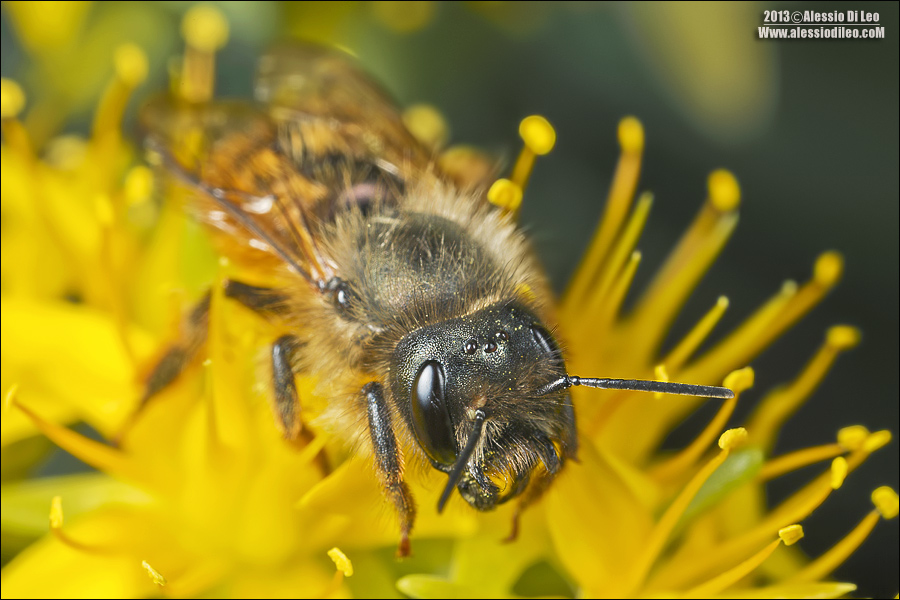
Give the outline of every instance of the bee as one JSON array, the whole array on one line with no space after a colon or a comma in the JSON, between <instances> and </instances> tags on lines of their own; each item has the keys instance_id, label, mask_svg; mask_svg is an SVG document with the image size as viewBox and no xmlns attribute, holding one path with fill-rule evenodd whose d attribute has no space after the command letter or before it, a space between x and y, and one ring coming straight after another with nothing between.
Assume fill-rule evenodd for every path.
<instances>
[{"instance_id":1,"label":"bee","mask_svg":"<svg viewBox=\"0 0 900 600\"><path fill-rule=\"evenodd\" d=\"M435 154L408 131L389 96L346 56L319 47L293 46L275 50L261 59L255 87L255 104L222 101L193 105L167 98L153 101L142 109L149 156L189 190L191 210L210 228L224 255L282 283L273 288L226 280L223 294L287 329L269 351L273 410L277 426L292 441L304 431L295 375L316 374L329 400L321 419L350 438L362 427L382 489L400 518L399 556L408 556L417 507L403 474L409 460L421 460L449 476L436 507L440 512L455 489L475 510L486 511L517 498L519 511L538 500L578 450L576 415L568 389L575 385L730 398L728 389L659 382L587 378L570 375L554 333L551 289L525 237L510 214L487 202L484 177L443 169ZM173 381L197 353L207 332L209 295L188 315L182 338L167 350L148 377L142 405Z\"/></svg>"}]
</instances>

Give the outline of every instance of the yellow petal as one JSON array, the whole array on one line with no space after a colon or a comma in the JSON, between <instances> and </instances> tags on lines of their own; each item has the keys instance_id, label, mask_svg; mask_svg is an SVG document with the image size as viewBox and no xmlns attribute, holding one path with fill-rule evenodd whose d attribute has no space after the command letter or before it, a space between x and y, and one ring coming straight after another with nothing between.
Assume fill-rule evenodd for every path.
<instances>
[{"instance_id":1,"label":"yellow petal","mask_svg":"<svg viewBox=\"0 0 900 600\"><path fill-rule=\"evenodd\" d=\"M115 480L104 474L93 472L89 473L35 479L5 484L2 488L2 530L4 535L13 534L37 538L47 532L47 511L52 498L58 495L64 499L66 518L71 520L106 505L120 503L145 503L150 500L143 492L127 484Z\"/></svg>"},{"instance_id":2,"label":"yellow petal","mask_svg":"<svg viewBox=\"0 0 900 600\"><path fill-rule=\"evenodd\" d=\"M848 583L835 582L833 583L782 584L745 589L731 590L720 596L711 596L715 598L754 599L772 598L793 599L820 599L841 598L856 590L856 585Z\"/></svg>"},{"instance_id":3,"label":"yellow petal","mask_svg":"<svg viewBox=\"0 0 900 600\"><path fill-rule=\"evenodd\" d=\"M631 565L652 527L651 516L603 458L589 443L579 449L580 463L568 464L543 501L543 508L555 549L561 561L573 578L589 589L601 589L612 581L619 580ZM603 532L602 540L598 539L598 532Z\"/></svg>"},{"instance_id":4,"label":"yellow petal","mask_svg":"<svg viewBox=\"0 0 900 600\"><path fill-rule=\"evenodd\" d=\"M81 418L106 435L111 435L131 410L137 397L133 368L127 359L118 331L111 317L82 305L74 305L60 302L44 303L4 300L2 304L2 357L4 390L14 381L19 384L19 395L23 402L37 410L46 419ZM36 432L23 416L12 412L10 422L3 422L3 444L9 443ZM146 355L151 345L148 336L139 330L131 330L131 338L136 349Z\"/></svg>"},{"instance_id":5,"label":"yellow petal","mask_svg":"<svg viewBox=\"0 0 900 600\"><path fill-rule=\"evenodd\" d=\"M110 598L139 597L154 594L153 584L144 573L139 559L132 558L129 553L130 548L146 530L147 522L141 519L138 513L120 510L94 511L71 526L66 525L68 535L85 543L114 550L119 549L121 553L89 553L71 548L52 535L46 536L26 549L2 569L2 591L4 597L43 597Z\"/></svg>"}]
</instances>

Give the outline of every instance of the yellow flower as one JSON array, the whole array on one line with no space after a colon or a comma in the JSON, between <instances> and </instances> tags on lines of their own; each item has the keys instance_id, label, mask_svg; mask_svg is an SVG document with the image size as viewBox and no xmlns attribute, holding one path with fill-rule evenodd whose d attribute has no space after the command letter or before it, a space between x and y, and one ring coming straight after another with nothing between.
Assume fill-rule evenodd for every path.
<instances>
[{"instance_id":1,"label":"yellow flower","mask_svg":"<svg viewBox=\"0 0 900 600\"><path fill-rule=\"evenodd\" d=\"M782 424L813 391L839 352L857 344L859 333L837 325L795 380L763 397L743 428L725 429L732 412L753 384L754 372L744 366L823 297L841 276L841 258L833 252L820 256L809 283L787 284L716 346L698 352L729 304L723 297L672 350L661 356L658 349L675 316L736 225L740 191L732 174L717 170L709 178L709 196L696 220L632 311L620 310L641 256L634 249L653 200L646 194L633 203L644 145L642 124L630 117L620 124L621 157L602 221L581 266L558 307L572 372L727 385L736 391L691 445L671 455L659 451L663 438L698 402L626 392L575 390L581 440L580 463L570 464L539 505L524 513L518 541L503 545L513 507L482 515L452 501L442 517L427 508L435 505L442 483L433 473L412 474L414 492L423 507L414 534L414 558L401 563L392 558L398 531L367 461L319 430L299 447L285 443L275 427L252 358L272 332L260 319L223 298L221 285L212 285L209 340L203 360L167 389L128 427L120 448L90 439L65 425L84 420L109 440L121 433L139 393L138 378L157 341L170 337L173 320L212 276L217 283L233 275L235 267L214 257L197 229L173 205L153 213L148 174L118 130L127 95L143 79L143 54L125 45L115 55L116 73L101 103L90 140L55 139L40 160L18 119L25 100L13 82L3 81L3 211L17 218L4 235L3 294L3 462L13 464L36 430L98 471L8 483L3 486L3 547L19 551L2 570L3 596L351 596L482 597L554 594L624 597L837 597L853 591L853 584L829 582L828 576L882 519L897 515L897 494L885 487L871 494L876 509L830 552L809 561L787 547L803 537L799 525L869 454L888 443L891 433L850 426L832 443L775 457L771 446ZM188 61L199 52L207 66L180 79L181 93L203 101L211 88L209 60L226 35L214 13L193 12L187 21ZM551 149L556 134L543 119L526 119L521 131L527 145L509 180L489 193L506 210L516 212L535 157ZM797 468L828 461L821 474L776 508L766 508L763 484ZM314 380L300 380L306 408L315 411ZM191 16L208 26L191 30Z\"/></svg>"}]
</instances>

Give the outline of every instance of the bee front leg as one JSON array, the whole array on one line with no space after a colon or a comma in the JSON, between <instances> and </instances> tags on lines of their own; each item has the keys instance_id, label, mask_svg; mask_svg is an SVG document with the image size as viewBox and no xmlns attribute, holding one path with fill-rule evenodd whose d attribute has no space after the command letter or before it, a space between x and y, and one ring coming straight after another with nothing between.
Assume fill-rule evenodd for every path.
<instances>
[{"instance_id":1,"label":"bee front leg","mask_svg":"<svg viewBox=\"0 0 900 600\"><path fill-rule=\"evenodd\" d=\"M375 457L376 470L385 492L394 505L400 520L401 537L397 552L398 557L407 557L410 553L409 537L414 523L416 512L415 504L411 493L403 478L401 459L392 426L389 408L385 399L382 385L373 381L362 388L367 404L368 421Z\"/></svg>"},{"instance_id":2,"label":"bee front leg","mask_svg":"<svg viewBox=\"0 0 900 600\"><path fill-rule=\"evenodd\" d=\"M174 382L197 355L207 338L211 295L208 291L199 302L191 310L182 321L179 340L169 347L154 366L146 380L143 392L135 409L129 416L113 439L114 444L119 446L150 401L160 392Z\"/></svg>"},{"instance_id":3,"label":"bee front leg","mask_svg":"<svg viewBox=\"0 0 900 600\"><path fill-rule=\"evenodd\" d=\"M138 407L138 411L144 408L147 402L175 380L193 359L203 345L207 337L210 305L210 292L207 292L194 308L189 313L182 324L180 340L169 348L152 370L146 382L145 388Z\"/></svg>"},{"instance_id":4,"label":"bee front leg","mask_svg":"<svg viewBox=\"0 0 900 600\"><path fill-rule=\"evenodd\" d=\"M299 339L292 335L284 335L277 339L271 349L271 361L274 395L273 409L278 425L286 439L293 441L298 439L302 430L302 422L300 418L300 407L299 396L296 388L294 367L296 354L302 345Z\"/></svg>"},{"instance_id":5,"label":"bee front leg","mask_svg":"<svg viewBox=\"0 0 900 600\"><path fill-rule=\"evenodd\" d=\"M224 293L226 297L236 300L246 307L267 319L271 320L283 314L285 307L285 296L278 291L271 288L255 286L234 280L229 279L224 282Z\"/></svg>"}]
</instances>

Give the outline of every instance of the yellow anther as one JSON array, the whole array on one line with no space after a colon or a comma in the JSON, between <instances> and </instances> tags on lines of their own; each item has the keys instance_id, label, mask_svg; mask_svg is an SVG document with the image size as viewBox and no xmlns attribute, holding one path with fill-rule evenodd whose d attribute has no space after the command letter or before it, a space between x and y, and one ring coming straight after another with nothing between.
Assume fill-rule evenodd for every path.
<instances>
[{"instance_id":1,"label":"yellow anther","mask_svg":"<svg viewBox=\"0 0 900 600\"><path fill-rule=\"evenodd\" d=\"M166 578L155 569L146 561L142 561L142 566L147 573L151 580L157 585L161 587L165 586L167 582Z\"/></svg>"},{"instance_id":2,"label":"yellow anther","mask_svg":"<svg viewBox=\"0 0 900 600\"><path fill-rule=\"evenodd\" d=\"M49 516L50 528L56 530L62 528L64 522L64 518L61 500L61 496L54 496L51 501L51 504Z\"/></svg>"},{"instance_id":3,"label":"yellow anther","mask_svg":"<svg viewBox=\"0 0 900 600\"><path fill-rule=\"evenodd\" d=\"M544 155L548 153L553 149L556 139L556 132L550 123L543 117L539 115L532 115L522 120L519 127L519 134L528 149L537 155Z\"/></svg>"},{"instance_id":4,"label":"yellow anther","mask_svg":"<svg viewBox=\"0 0 900 600\"><path fill-rule=\"evenodd\" d=\"M792 296L796 294L799 288L798 283L794 280L785 280L782 284L780 291L780 294L786 297Z\"/></svg>"},{"instance_id":5,"label":"yellow anther","mask_svg":"<svg viewBox=\"0 0 900 600\"><path fill-rule=\"evenodd\" d=\"M643 150L645 138L642 123L635 117L629 116L624 118L619 122L618 129L618 140L621 150L625 153L637 153Z\"/></svg>"},{"instance_id":6,"label":"yellow anther","mask_svg":"<svg viewBox=\"0 0 900 600\"><path fill-rule=\"evenodd\" d=\"M523 193L521 188L510 180L501 178L494 182L488 192L487 197L490 202L503 209L510 212L516 212L521 205Z\"/></svg>"},{"instance_id":7,"label":"yellow anther","mask_svg":"<svg viewBox=\"0 0 900 600\"><path fill-rule=\"evenodd\" d=\"M10 386L10 387L4 396L3 401L3 405L2 409L4 417L4 419L11 409L13 403L16 396L18 392L19 386L16 382Z\"/></svg>"},{"instance_id":8,"label":"yellow anther","mask_svg":"<svg viewBox=\"0 0 900 600\"><path fill-rule=\"evenodd\" d=\"M742 427L726 430L720 437L718 443L719 447L724 450L733 450L741 446L746 440L748 436L747 430Z\"/></svg>"},{"instance_id":9,"label":"yellow anther","mask_svg":"<svg viewBox=\"0 0 900 600\"><path fill-rule=\"evenodd\" d=\"M664 364L660 364L655 367L654 372L655 378L660 381L669 381L669 377L668 373Z\"/></svg>"},{"instance_id":10,"label":"yellow anther","mask_svg":"<svg viewBox=\"0 0 900 600\"><path fill-rule=\"evenodd\" d=\"M842 485L848 473L849 469L848 464L845 458L840 456L833 459L830 472L831 478L831 488L835 490L839 489Z\"/></svg>"},{"instance_id":11,"label":"yellow anther","mask_svg":"<svg viewBox=\"0 0 900 600\"><path fill-rule=\"evenodd\" d=\"M895 518L900 510L900 501L897 492L888 486L882 486L873 491L871 497L872 501L876 508L883 518L887 520Z\"/></svg>"},{"instance_id":12,"label":"yellow anther","mask_svg":"<svg viewBox=\"0 0 900 600\"><path fill-rule=\"evenodd\" d=\"M352 563L348 557L338 548L334 547L327 552L328 556L332 559L337 569L342 572L344 576L349 577L353 575L353 568Z\"/></svg>"},{"instance_id":13,"label":"yellow anther","mask_svg":"<svg viewBox=\"0 0 900 600\"><path fill-rule=\"evenodd\" d=\"M793 545L804 537L804 532L802 526L799 524L794 524L783 528L778 531L779 538L781 539L786 546Z\"/></svg>"},{"instance_id":14,"label":"yellow anther","mask_svg":"<svg viewBox=\"0 0 900 600\"><path fill-rule=\"evenodd\" d=\"M719 169L711 173L708 179L708 190L709 200L715 209L721 212L729 212L734 210L740 205L740 188L738 182L731 172L723 169Z\"/></svg>"},{"instance_id":15,"label":"yellow anther","mask_svg":"<svg viewBox=\"0 0 900 600\"><path fill-rule=\"evenodd\" d=\"M192 8L185 14L182 23L182 33L188 45L200 51L210 53L214 52L227 43L229 32L229 24L221 11L210 5L200 5Z\"/></svg>"},{"instance_id":16,"label":"yellow anther","mask_svg":"<svg viewBox=\"0 0 900 600\"><path fill-rule=\"evenodd\" d=\"M820 255L817 259L814 268L814 280L819 284L823 286L829 286L834 284L841 277L843 269L843 258L840 253L833 251L829 251Z\"/></svg>"},{"instance_id":17,"label":"yellow anther","mask_svg":"<svg viewBox=\"0 0 900 600\"><path fill-rule=\"evenodd\" d=\"M442 114L433 106L426 104L418 104L409 107L403 112L402 119L407 128L419 142L430 148L440 148L445 144L449 136L449 128Z\"/></svg>"},{"instance_id":18,"label":"yellow anther","mask_svg":"<svg viewBox=\"0 0 900 600\"><path fill-rule=\"evenodd\" d=\"M752 387L755 380L755 372L750 366L730 372L724 379L723 385L738 394Z\"/></svg>"},{"instance_id":19,"label":"yellow anther","mask_svg":"<svg viewBox=\"0 0 900 600\"><path fill-rule=\"evenodd\" d=\"M665 364L658 364L654 369L654 376L656 380L661 381L670 381L669 376ZM658 399L664 395L660 392L655 392L654 397Z\"/></svg>"},{"instance_id":20,"label":"yellow anther","mask_svg":"<svg viewBox=\"0 0 900 600\"><path fill-rule=\"evenodd\" d=\"M890 443L893 434L888 430L879 430L881 431L874 432L864 441L863 448L865 451L870 453L875 451Z\"/></svg>"},{"instance_id":21,"label":"yellow anther","mask_svg":"<svg viewBox=\"0 0 900 600\"><path fill-rule=\"evenodd\" d=\"M849 349L855 347L859 342L861 338L861 334L860 330L854 327L846 325L839 325L831 327L828 331L826 338L829 346L841 350Z\"/></svg>"},{"instance_id":22,"label":"yellow anther","mask_svg":"<svg viewBox=\"0 0 900 600\"><path fill-rule=\"evenodd\" d=\"M140 165L130 169L125 178L124 183L124 195L127 203L132 206L142 204L150 199L152 195L154 184L154 175L152 170L148 167Z\"/></svg>"},{"instance_id":23,"label":"yellow anther","mask_svg":"<svg viewBox=\"0 0 900 600\"><path fill-rule=\"evenodd\" d=\"M18 83L10 79L2 78L0 81L0 118L5 119L14 118L23 110L25 103L25 95Z\"/></svg>"},{"instance_id":24,"label":"yellow anther","mask_svg":"<svg viewBox=\"0 0 900 600\"><path fill-rule=\"evenodd\" d=\"M869 429L861 425L854 425L840 429L837 435L837 441L840 446L849 451L860 449L863 445L870 435Z\"/></svg>"},{"instance_id":25,"label":"yellow anther","mask_svg":"<svg viewBox=\"0 0 900 600\"><path fill-rule=\"evenodd\" d=\"M148 72L148 60L146 54L143 49L134 44L127 43L119 46L115 49L114 56L114 65L117 77L123 82L130 87L135 87L141 83L146 79Z\"/></svg>"}]
</instances>

